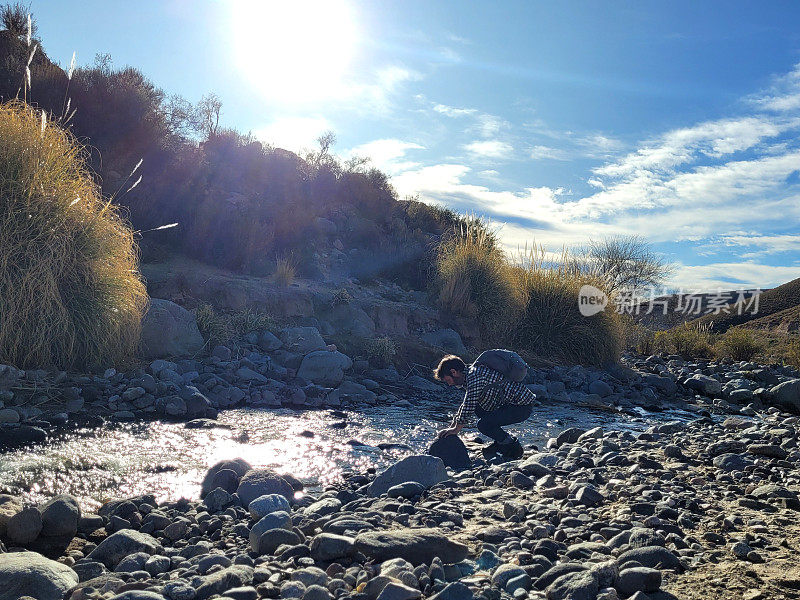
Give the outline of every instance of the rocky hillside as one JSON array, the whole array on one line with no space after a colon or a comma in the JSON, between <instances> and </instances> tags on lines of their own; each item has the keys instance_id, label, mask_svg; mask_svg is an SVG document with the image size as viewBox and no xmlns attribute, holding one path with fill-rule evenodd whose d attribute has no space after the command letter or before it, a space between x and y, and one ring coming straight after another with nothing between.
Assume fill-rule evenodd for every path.
<instances>
[{"instance_id":1,"label":"rocky hillside","mask_svg":"<svg viewBox=\"0 0 800 600\"><path fill-rule=\"evenodd\" d=\"M210 264L248 274L271 275L282 267L303 277L339 281L349 277L370 278L383 274L415 289L425 289L433 251L441 237L449 235L465 220L454 213L412 200L400 200L386 175L371 165L367 156L356 162L341 162L333 151L334 136L322 136L319 148L299 154L273 147L268 142L208 122L218 122L225 110L207 98L195 104L158 88L133 66L117 70L108 59L76 69L71 78L48 58L40 40L31 65L31 90L21 96L69 131L86 146L86 160L104 194L125 208L135 230L144 232L139 238L145 260L183 254ZM30 52L24 40L8 31L0 31L0 101L11 101L17 96ZM64 114L67 99L75 115Z\"/></svg>"},{"instance_id":2,"label":"rocky hillside","mask_svg":"<svg viewBox=\"0 0 800 600\"><path fill-rule=\"evenodd\" d=\"M783 334L796 334L800 333L800 306L794 306L759 318L753 319L740 326L745 328L773 332Z\"/></svg>"}]
</instances>

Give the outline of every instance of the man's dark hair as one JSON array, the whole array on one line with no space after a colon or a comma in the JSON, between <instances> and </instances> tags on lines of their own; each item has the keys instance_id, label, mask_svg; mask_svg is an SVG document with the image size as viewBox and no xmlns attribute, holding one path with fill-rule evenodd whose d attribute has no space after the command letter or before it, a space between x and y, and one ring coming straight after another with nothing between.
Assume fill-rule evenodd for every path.
<instances>
[{"instance_id":1,"label":"man's dark hair","mask_svg":"<svg viewBox=\"0 0 800 600\"><path fill-rule=\"evenodd\" d=\"M434 375L437 380L443 380L443 376L450 375L451 368L459 372L464 372L466 369L466 364L461 358L455 355L446 355L441 360L433 372Z\"/></svg>"}]
</instances>

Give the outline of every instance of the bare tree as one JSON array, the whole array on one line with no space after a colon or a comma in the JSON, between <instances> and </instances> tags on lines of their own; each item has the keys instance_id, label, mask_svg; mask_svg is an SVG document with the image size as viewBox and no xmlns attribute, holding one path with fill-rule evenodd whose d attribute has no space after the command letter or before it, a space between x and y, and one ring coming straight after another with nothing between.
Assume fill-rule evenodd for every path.
<instances>
[{"instance_id":1,"label":"bare tree","mask_svg":"<svg viewBox=\"0 0 800 600\"><path fill-rule=\"evenodd\" d=\"M322 170L326 169L338 176L341 171L341 166L337 158L331 151L336 142L336 137L333 131L326 131L317 138L317 142L319 147L317 151L306 152L305 159L309 166L311 174L318 173Z\"/></svg>"},{"instance_id":2,"label":"bare tree","mask_svg":"<svg viewBox=\"0 0 800 600\"><path fill-rule=\"evenodd\" d=\"M674 270L674 266L656 253L643 237L635 236L614 236L598 241L591 240L588 247L581 254L585 269L597 274L604 279L609 292L624 290L634 292L644 287L661 285Z\"/></svg>"},{"instance_id":3,"label":"bare tree","mask_svg":"<svg viewBox=\"0 0 800 600\"><path fill-rule=\"evenodd\" d=\"M195 107L194 112L195 128L208 138L213 137L217 132L219 128L219 121L222 107L222 103L218 96L212 92L203 96Z\"/></svg>"}]
</instances>

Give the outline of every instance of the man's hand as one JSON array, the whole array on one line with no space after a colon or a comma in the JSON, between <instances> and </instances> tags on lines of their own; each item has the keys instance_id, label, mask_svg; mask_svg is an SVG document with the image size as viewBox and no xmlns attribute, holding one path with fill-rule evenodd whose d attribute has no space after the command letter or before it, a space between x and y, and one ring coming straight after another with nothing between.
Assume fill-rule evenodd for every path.
<instances>
[{"instance_id":1,"label":"man's hand","mask_svg":"<svg viewBox=\"0 0 800 600\"><path fill-rule=\"evenodd\" d=\"M451 435L457 435L463 427L461 424L456 424L448 428L439 431L437 435L437 440Z\"/></svg>"}]
</instances>

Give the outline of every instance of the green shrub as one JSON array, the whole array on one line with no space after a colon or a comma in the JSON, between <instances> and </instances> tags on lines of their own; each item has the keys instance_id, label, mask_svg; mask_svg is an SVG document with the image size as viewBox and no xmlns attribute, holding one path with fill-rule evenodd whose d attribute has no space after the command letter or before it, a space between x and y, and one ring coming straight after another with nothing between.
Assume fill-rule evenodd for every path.
<instances>
[{"instance_id":1,"label":"green shrub","mask_svg":"<svg viewBox=\"0 0 800 600\"><path fill-rule=\"evenodd\" d=\"M674 354L678 354L686 358L710 358L714 355L712 344L712 334L707 326L684 323L670 329L656 333L654 344L656 350Z\"/></svg>"},{"instance_id":2,"label":"green shrub","mask_svg":"<svg viewBox=\"0 0 800 600\"><path fill-rule=\"evenodd\" d=\"M795 336L793 340L788 343L784 361L788 364L800 369L800 336Z\"/></svg>"},{"instance_id":3,"label":"green shrub","mask_svg":"<svg viewBox=\"0 0 800 600\"><path fill-rule=\"evenodd\" d=\"M367 359L373 367L380 368L384 368L390 366L394 357L397 352L397 348L393 340L388 337L380 337L367 340L364 347Z\"/></svg>"},{"instance_id":4,"label":"green shrub","mask_svg":"<svg viewBox=\"0 0 800 600\"><path fill-rule=\"evenodd\" d=\"M0 290L0 361L24 367L90 368L108 364L118 364L133 355L139 342L141 321L147 302L146 292L137 270L137 251L132 232L111 201L103 200L86 168L81 148L70 135L52 123L44 125L40 115L25 105L4 104L0 106Z\"/></svg>"},{"instance_id":5,"label":"green shrub","mask_svg":"<svg viewBox=\"0 0 800 600\"><path fill-rule=\"evenodd\" d=\"M623 346L623 331L620 316L610 303L605 309L589 317L580 314L578 300L581 287L588 284L602 289L602 283L598 278L590 276L570 267L565 255L558 264L547 264L544 259L544 251L527 253L514 269L515 281L522 295L520 315L514 326L515 347L526 354L573 363L600 365L618 360Z\"/></svg>"},{"instance_id":6,"label":"green shrub","mask_svg":"<svg viewBox=\"0 0 800 600\"><path fill-rule=\"evenodd\" d=\"M208 342L210 346L227 343L234 337L231 330L227 319L216 311L210 304L205 303L198 306L195 310L195 318L200 332L203 338Z\"/></svg>"},{"instance_id":7,"label":"green shrub","mask_svg":"<svg viewBox=\"0 0 800 600\"><path fill-rule=\"evenodd\" d=\"M505 255L497 246L493 235L477 227L470 229L462 229L459 234L442 243L438 251L436 288L441 306L459 316L477 320L484 341L488 343L500 342L507 336L511 317L519 304L519 296L511 268Z\"/></svg>"},{"instance_id":8,"label":"green shrub","mask_svg":"<svg viewBox=\"0 0 800 600\"><path fill-rule=\"evenodd\" d=\"M736 328L731 328L719 337L715 346L716 355L723 357L727 357L737 361L749 361L763 350L764 346L755 337L752 332L744 329Z\"/></svg>"}]
</instances>

